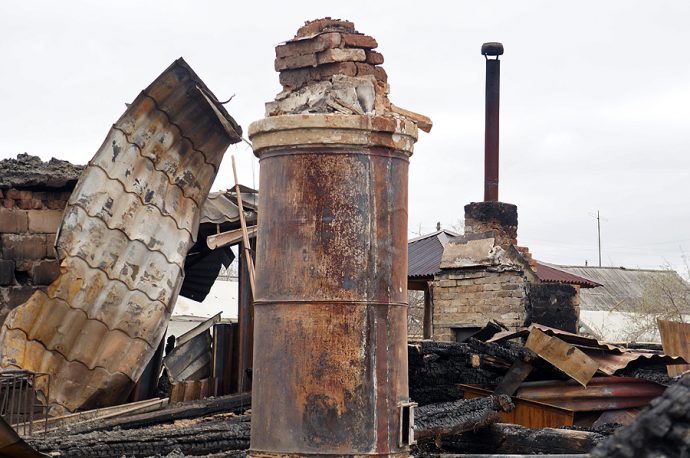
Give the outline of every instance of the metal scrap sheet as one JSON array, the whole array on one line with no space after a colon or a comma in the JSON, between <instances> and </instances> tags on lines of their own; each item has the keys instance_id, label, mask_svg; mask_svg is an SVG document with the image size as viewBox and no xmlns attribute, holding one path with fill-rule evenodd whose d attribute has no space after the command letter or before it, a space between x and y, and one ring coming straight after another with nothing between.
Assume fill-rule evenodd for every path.
<instances>
[{"instance_id":1,"label":"metal scrap sheet","mask_svg":"<svg viewBox=\"0 0 690 458\"><path fill-rule=\"evenodd\" d=\"M201 210L227 146L241 140L241 130L184 60L178 59L138 96L112 128L102 145L85 170L66 208L56 244L62 273L44 292L37 292L25 303L9 314L0 332L0 367L24 369L51 374L49 404L69 411L110 405L123 400L138 379L162 338L183 278L185 256L196 239ZM38 386L45 397L46 386Z\"/></svg>"}]
</instances>

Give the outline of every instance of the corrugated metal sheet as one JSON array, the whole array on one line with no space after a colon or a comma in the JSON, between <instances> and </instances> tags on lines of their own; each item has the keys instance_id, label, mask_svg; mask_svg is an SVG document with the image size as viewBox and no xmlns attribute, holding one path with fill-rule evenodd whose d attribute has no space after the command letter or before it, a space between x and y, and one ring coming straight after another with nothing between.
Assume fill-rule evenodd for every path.
<instances>
[{"instance_id":1,"label":"corrugated metal sheet","mask_svg":"<svg viewBox=\"0 0 690 458\"><path fill-rule=\"evenodd\" d=\"M537 261L536 264L536 273L538 277L542 282L553 283L565 283L574 285L578 285L584 288L594 288L602 285L587 278L564 271L555 268Z\"/></svg>"},{"instance_id":2,"label":"corrugated metal sheet","mask_svg":"<svg viewBox=\"0 0 690 458\"><path fill-rule=\"evenodd\" d=\"M690 361L690 323L685 323L662 320L658 320L658 324L664 352L673 356L679 356L685 359L686 361ZM690 369L690 365L668 365L668 375L674 377L684 373Z\"/></svg>"},{"instance_id":3,"label":"corrugated metal sheet","mask_svg":"<svg viewBox=\"0 0 690 458\"><path fill-rule=\"evenodd\" d=\"M688 286L676 272L668 270L646 270L609 267L571 266L551 265L552 267L590 279L602 285L602 287L580 291L580 306L582 310L589 310L618 311L633 312L637 303L643 296L645 289L655 283L673 283Z\"/></svg>"},{"instance_id":4,"label":"corrugated metal sheet","mask_svg":"<svg viewBox=\"0 0 690 458\"><path fill-rule=\"evenodd\" d=\"M224 152L230 143L239 141L240 130L221 105L211 107L213 96L184 60L178 59L138 96L110 131L105 141L87 167L68 204L58 235L57 246L62 272L45 293L37 291L27 302L9 314L0 333L0 366L21 368L51 374L50 403L68 410L106 406L122 400L139 377L160 342L181 284L185 258L196 237L200 215L200 205L205 201Z\"/></svg>"},{"instance_id":5,"label":"corrugated metal sheet","mask_svg":"<svg viewBox=\"0 0 690 458\"><path fill-rule=\"evenodd\" d=\"M408 241L408 278L421 277L433 277L436 273L440 272L440 264L443 253L444 247L449 239L459 235L455 233L447 230L441 230Z\"/></svg>"},{"instance_id":6,"label":"corrugated metal sheet","mask_svg":"<svg viewBox=\"0 0 690 458\"><path fill-rule=\"evenodd\" d=\"M239 210L237 204L237 200L234 191L210 193L202 208L201 223L209 223L218 224L239 222ZM257 217L256 208L258 197L258 191L252 189L245 186L241 186L241 194L245 217L248 223L255 222Z\"/></svg>"},{"instance_id":7,"label":"corrugated metal sheet","mask_svg":"<svg viewBox=\"0 0 690 458\"><path fill-rule=\"evenodd\" d=\"M488 342L499 342L515 338L528 336L532 329L538 329L552 336L556 336L560 339L577 347L598 363L600 372L611 375L631 365L638 367L662 365L673 365L686 363L684 358L652 353L640 352L629 350L588 337L563 331L538 324L533 324L528 327L513 331L506 331L494 335Z\"/></svg>"},{"instance_id":8,"label":"corrugated metal sheet","mask_svg":"<svg viewBox=\"0 0 690 458\"><path fill-rule=\"evenodd\" d=\"M647 406L655 398L659 396L665 391L666 387L651 381L633 378L609 376L611 377L596 377L592 379L586 388L579 385L573 381L551 381L529 382L523 383L516 394L517 397L544 403L572 410L576 412L613 410Z\"/></svg>"}]
</instances>

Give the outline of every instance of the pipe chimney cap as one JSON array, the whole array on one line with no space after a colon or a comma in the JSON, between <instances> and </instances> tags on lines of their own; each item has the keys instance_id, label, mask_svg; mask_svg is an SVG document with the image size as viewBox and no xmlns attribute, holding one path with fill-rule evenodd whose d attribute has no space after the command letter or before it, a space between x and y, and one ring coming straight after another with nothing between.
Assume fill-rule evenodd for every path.
<instances>
[{"instance_id":1,"label":"pipe chimney cap","mask_svg":"<svg viewBox=\"0 0 690 458\"><path fill-rule=\"evenodd\" d=\"M482 45L481 50L481 54L485 56L501 56L504 52L504 48L502 43L498 42L487 42Z\"/></svg>"}]
</instances>

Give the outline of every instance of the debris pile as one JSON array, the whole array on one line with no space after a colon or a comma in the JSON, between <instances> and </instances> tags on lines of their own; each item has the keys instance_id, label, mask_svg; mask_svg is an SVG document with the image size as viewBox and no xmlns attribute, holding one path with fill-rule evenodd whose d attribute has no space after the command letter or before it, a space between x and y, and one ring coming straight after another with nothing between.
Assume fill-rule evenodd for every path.
<instances>
[{"instance_id":1,"label":"debris pile","mask_svg":"<svg viewBox=\"0 0 690 458\"><path fill-rule=\"evenodd\" d=\"M17 155L16 159L12 158L0 160L0 189L11 188L23 189L33 187L57 189L73 187L85 166L71 164L67 161L51 158L49 162L44 162L38 157L23 153Z\"/></svg>"},{"instance_id":2,"label":"debris pile","mask_svg":"<svg viewBox=\"0 0 690 458\"><path fill-rule=\"evenodd\" d=\"M444 405L455 405L454 409L462 411L464 403L481 399L489 405L503 399L508 399L512 408L501 408L473 420L475 426L460 434L449 429L437 429L433 435L419 434L417 452L429 453L586 453L618 427L634 423L641 411L666 390L666 385L675 382L665 375L667 365L683 364L684 360L651 350L632 350L600 342L593 339L535 324L517 331L496 332L496 326L490 324L464 342L417 341L409 343L408 350L410 396L419 406L420 415L429 409L435 412L445 412ZM454 415L440 413L448 422Z\"/></svg>"}]
</instances>

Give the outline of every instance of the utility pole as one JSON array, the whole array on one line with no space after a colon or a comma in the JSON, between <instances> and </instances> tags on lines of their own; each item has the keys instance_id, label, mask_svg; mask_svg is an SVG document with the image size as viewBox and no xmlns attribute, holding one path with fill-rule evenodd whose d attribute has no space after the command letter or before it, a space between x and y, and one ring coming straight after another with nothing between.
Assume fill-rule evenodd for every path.
<instances>
[{"instance_id":1,"label":"utility pole","mask_svg":"<svg viewBox=\"0 0 690 458\"><path fill-rule=\"evenodd\" d=\"M600 217L599 210L597 210L597 220L598 240L598 255L599 267L601 267L601 236L600 221Z\"/></svg>"}]
</instances>

